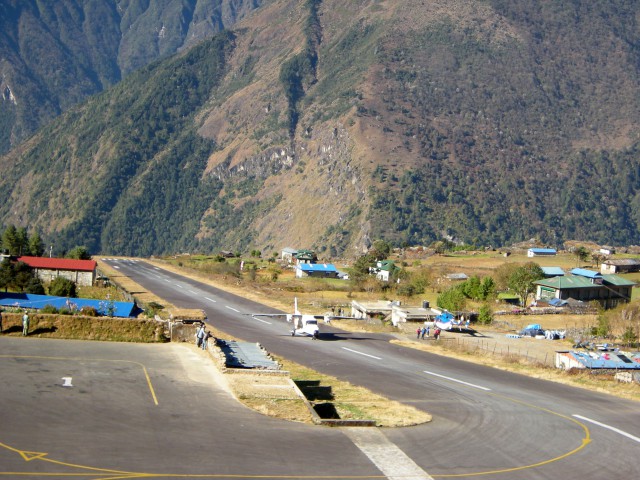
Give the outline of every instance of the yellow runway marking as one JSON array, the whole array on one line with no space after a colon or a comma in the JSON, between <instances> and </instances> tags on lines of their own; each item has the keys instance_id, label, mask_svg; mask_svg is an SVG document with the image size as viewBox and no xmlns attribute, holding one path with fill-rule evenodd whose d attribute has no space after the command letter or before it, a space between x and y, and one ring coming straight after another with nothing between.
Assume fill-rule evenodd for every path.
<instances>
[{"instance_id":1,"label":"yellow runway marking","mask_svg":"<svg viewBox=\"0 0 640 480\"><path fill-rule=\"evenodd\" d=\"M591 441L590 432L587 426L574 418L558 413L546 408L537 406L523 401L492 392L487 391L486 394L533 409L547 413L569 421L580 426L584 433L584 437L581 440L581 444L572 450L556 457L532 464L522 466L478 472L474 472L461 474L430 474L435 478L447 478L466 477L490 475L507 473L540 467L566 458L578 452L587 446Z\"/></svg>"}]
</instances>

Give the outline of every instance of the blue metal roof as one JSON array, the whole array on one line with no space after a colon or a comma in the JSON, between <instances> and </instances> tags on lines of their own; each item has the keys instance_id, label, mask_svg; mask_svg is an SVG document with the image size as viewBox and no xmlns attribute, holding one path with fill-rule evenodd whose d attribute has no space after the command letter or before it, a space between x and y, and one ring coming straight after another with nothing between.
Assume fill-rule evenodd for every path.
<instances>
[{"instance_id":1,"label":"blue metal roof","mask_svg":"<svg viewBox=\"0 0 640 480\"><path fill-rule=\"evenodd\" d=\"M545 276L549 277L558 276L562 276L565 274L563 269L560 267L541 267L542 270L545 275Z\"/></svg>"},{"instance_id":2,"label":"blue metal roof","mask_svg":"<svg viewBox=\"0 0 640 480\"><path fill-rule=\"evenodd\" d=\"M602 274L596 271L594 271L586 269L579 268L575 268L570 271L571 274L585 277L590 278L601 278Z\"/></svg>"},{"instance_id":3,"label":"blue metal roof","mask_svg":"<svg viewBox=\"0 0 640 480\"><path fill-rule=\"evenodd\" d=\"M299 267L302 271L307 272L314 272L333 273L337 273L336 267L332 264L300 264Z\"/></svg>"},{"instance_id":4,"label":"blue metal roof","mask_svg":"<svg viewBox=\"0 0 640 480\"><path fill-rule=\"evenodd\" d=\"M31 294L21 293L0 293L0 305L7 307L11 307L35 309L41 309L48 305L50 305L58 309L67 308L74 310L79 310L83 307L91 307L95 308L99 315L108 316L108 310L110 305L109 301L103 300L73 298ZM112 316L125 318L134 317L134 312L137 306L132 302L112 302L114 311Z\"/></svg>"},{"instance_id":5,"label":"blue metal roof","mask_svg":"<svg viewBox=\"0 0 640 480\"><path fill-rule=\"evenodd\" d=\"M540 253L553 254L557 253L557 250L555 249L543 248L531 248L528 250L534 253Z\"/></svg>"}]
</instances>

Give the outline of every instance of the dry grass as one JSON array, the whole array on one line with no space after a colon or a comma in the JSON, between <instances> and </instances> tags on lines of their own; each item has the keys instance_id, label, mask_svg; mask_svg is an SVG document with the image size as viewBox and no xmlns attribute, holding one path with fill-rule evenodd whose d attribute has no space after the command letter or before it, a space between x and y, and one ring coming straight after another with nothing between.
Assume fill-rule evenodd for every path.
<instances>
[{"instance_id":1,"label":"dry grass","mask_svg":"<svg viewBox=\"0 0 640 480\"><path fill-rule=\"evenodd\" d=\"M328 402L334 405L342 420L374 420L378 426L393 427L416 425L431 421L431 415L427 413L376 394L365 388L355 385L332 376L321 374L308 368L282 358L278 358L284 369L289 371L293 380L298 383L300 388L313 403L315 398L318 403Z\"/></svg>"},{"instance_id":2,"label":"dry grass","mask_svg":"<svg viewBox=\"0 0 640 480\"><path fill-rule=\"evenodd\" d=\"M615 381L612 374L602 373L595 371L581 371L573 370L568 372L544 365L539 362L524 358L520 355L512 354L501 355L481 350L461 347L455 342L421 342L409 340L392 340L392 343L416 349L488 366L541 379L605 393L632 400L640 401L640 389L637 384L628 384Z\"/></svg>"}]
</instances>

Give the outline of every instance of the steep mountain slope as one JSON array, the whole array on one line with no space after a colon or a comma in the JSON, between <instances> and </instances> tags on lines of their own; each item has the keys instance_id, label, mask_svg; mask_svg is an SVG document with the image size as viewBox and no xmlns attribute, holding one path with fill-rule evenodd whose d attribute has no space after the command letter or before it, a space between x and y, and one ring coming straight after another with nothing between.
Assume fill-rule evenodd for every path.
<instances>
[{"instance_id":1,"label":"steep mountain slope","mask_svg":"<svg viewBox=\"0 0 640 480\"><path fill-rule=\"evenodd\" d=\"M159 58L166 57L231 25L249 11L259 6L262 0L120 0L116 2L104 0L44 0L40 1L4 0L0 4L0 153L16 145L42 125L71 106L117 82L126 74Z\"/></svg>"},{"instance_id":2,"label":"steep mountain slope","mask_svg":"<svg viewBox=\"0 0 640 480\"><path fill-rule=\"evenodd\" d=\"M400 244L426 243L444 237L496 246L535 237L554 246L571 237L608 243L635 243L640 232L640 152L639 126L640 8L636 2L597 2L451 1L278 0L265 4L228 33L198 45L183 54L135 73L113 88L67 114L0 161L6 174L0 184L0 218L5 222L35 227L57 238L57 249L85 243L95 252L147 255L174 251L258 248L271 252L284 246L313 247L332 255L356 253L378 236Z\"/></svg>"}]
</instances>

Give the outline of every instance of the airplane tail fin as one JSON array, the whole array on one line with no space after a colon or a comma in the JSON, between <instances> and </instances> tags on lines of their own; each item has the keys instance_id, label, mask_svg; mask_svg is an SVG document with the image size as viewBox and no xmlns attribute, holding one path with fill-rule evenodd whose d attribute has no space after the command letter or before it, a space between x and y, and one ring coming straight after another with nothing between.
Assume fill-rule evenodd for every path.
<instances>
[{"instance_id":1,"label":"airplane tail fin","mask_svg":"<svg viewBox=\"0 0 640 480\"><path fill-rule=\"evenodd\" d=\"M300 315L300 313L298 309L297 298L298 297L294 297L294 314L296 315Z\"/></svg>"}]
</instances>

